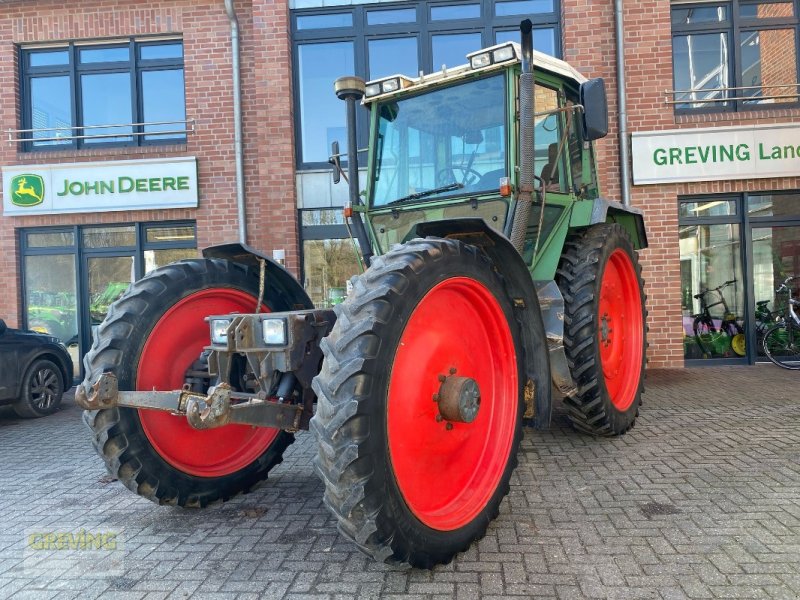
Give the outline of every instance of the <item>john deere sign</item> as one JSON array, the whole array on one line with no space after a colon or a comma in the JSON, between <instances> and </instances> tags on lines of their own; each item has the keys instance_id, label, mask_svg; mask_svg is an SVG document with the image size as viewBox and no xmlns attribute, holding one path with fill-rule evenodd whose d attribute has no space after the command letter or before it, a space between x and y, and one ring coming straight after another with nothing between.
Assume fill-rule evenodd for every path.
<instances>
[{"instance_id":1,"label":"john deere sign","mask_svg":"<svg viewBox=\"0 0 800 600\"><path fill-rule=\"evenodd\" d=\"M671 130L654 132L640 132L632 134L633 175L635 184L649 184L796 176L800 171L800 126L793 125L778 125Z\"/></svg>"},{"instance_id":2,"label":"john deere sign","mask_svg":"<svg viewBox=\"0 0 800 600\"><path fill-rule=\"evenodd\" d=\"M165 159L41 165L27 165L3 167L3 215L20 215L115 211L164 208L196 207L198 202L196 158L192 157Z\"/></svg>"}]
</instances>

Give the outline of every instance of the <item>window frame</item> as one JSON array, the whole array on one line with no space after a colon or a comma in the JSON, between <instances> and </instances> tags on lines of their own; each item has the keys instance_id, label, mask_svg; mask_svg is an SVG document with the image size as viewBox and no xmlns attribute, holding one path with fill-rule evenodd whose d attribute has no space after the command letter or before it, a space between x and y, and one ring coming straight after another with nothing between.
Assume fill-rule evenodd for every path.
<instances>
[{"instance_id":1,"label":"window frame","mask_svg":"<svg viewBox=\"0 0 800 600\"><path fill-rule=\"evenodd\" d=\"M675 25L671 23L671 46L674 57L675 38L679 36L727 33L729 41L728 56L729 65L727 106L720 102L684 101L679 104L696 104L701 105L696 107L679 107L677 103L673 105L675 114L700 114L750 111L755 110L775 110L800 107L800 85L794 87L799 97L793 102L769 103L765 104L752 103L748 97L740 95L740 89L743 85L742 71L741 40L742 34L760 31L789 29L794 31L795 71L795 82L800 84L800 0L720 0L713 2L672 2L670 6L670 15L674 9L697 8L706 8L712 5L725 5L728 11L728 19L724 22L716 22ZM791 2L793 13L793 17L781 17L764 19L740 17L740 10L743 5L777 4ZM675 84L675 65L673 59L673 88ZM674 93L671 100L677 100Z\"/></svg>"},{"instance_id":2,"label":"window frame","mask_svg":"<svg viewBox=\"0 0 800 600\"><path fill-rule=\"evenodd\" d=\"M417 65L427 74L442 68L432 64L432 36L444 34L480 33L483 47L493 46L496 32L518 30L521 15L494 17L495 0L447 0L432 2L416 0L411 2L376 3L291 10L290 15L294 89L299 90L301 73L299 67L299 46L306 44L348 41L353 42L355 74L367 80L368 72L368 41L401 37L417 37ZM325 161L303 161L303 133L301 127L301 107L299 94L295 93L293 97L295 138L295 165L298 171L328 170L331 166ZM310 29L297 29L297 17L347 13L353 14L353 25L349 27ZM528 15L533 22L535 29L554 29L555 55L561 57L561 0L553 0L554 12ZM480 17L435 21L430 19L431 8L457 5L461 4L478 4L481 8ZM416 21L375 25L368 25L368 13L410 8L416 9ZM367 110L359 108L357 116L358 146L362 148L367 146Z\"/></svg>"},{"instance_id":3,"label":"window frame","mask_svg":"<svg viewBox=\"0 0 800 600\"><path fill-rule=\"evenodd\" d=\"M79 129L83 124L83 96L80 77L87 74L130 74L132 123L144 123L144 100L142 90L142 73L165 70L179 70L183 72L183 100L184 120L186 109L186 96L184 42L182 38L171 37L136 38L123 40L74 40L60 44L34 45L18 45L19 60L21 129L33 129L33 107L31 93L31 83L34 78L49 77L68 77L70 89L70 111L72 135L86 135L86 130ZM21 151L30 152L72 150L99 147L128 147L186 143L186 133L149 139L148 136L159 136L158 131L144 135L144 126L138 125L130 128L130 132L120 132L119 137L130 137L130 140L101 141L104 138L86 143L91 137L83 139L72 138L68 143L37 145L32 133L22 134L31 138L21 142ZM127 46L129 50L128 61L80 63L80 51L86 49L100 49L119 48ZM160 45L181 45L181 58L140 59L140 48ZM68 64L30 67L30 57L35 54L63 50L68 51Z\"/></svg>"}]
</instances>

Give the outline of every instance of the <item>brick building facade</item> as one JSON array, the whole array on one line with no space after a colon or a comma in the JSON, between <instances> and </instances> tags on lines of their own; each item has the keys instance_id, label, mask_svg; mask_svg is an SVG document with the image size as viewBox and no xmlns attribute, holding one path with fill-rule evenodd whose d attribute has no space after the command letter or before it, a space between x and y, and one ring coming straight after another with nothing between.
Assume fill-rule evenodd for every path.
<instances>
[{"instance_id":1,"label":"brick building facade","mask_svg":"<svg viewBox=\"0 0 800 600\"><path fill-rule=\"evenodd\" d=\"M130 40L131 45L162 39L182 41L186 118L192 130L177 142L106 147L32 148L9 141L0 145L0 165L11 166L186 157L197 157L197 208L54 214L35 216L0 216L0 315L11 324L31 325L31 298L24 298L24 264L30 248L23 236L43 229L175 222L194 226L196 248L237 240L230 25L222 0L82 0L69 6L49 0L3 2L0 6L0 126L4 131L26 129L27 53L30 48L58 47L63 43ZM797 119L797 2L765 3L754 16L743 12L749 4L741 1L688 3L653 0L624 3L628 120L628 129L633 135L663 131L721 127L748 128L790 123ZM427 11L435 2L326 3L321 0L248 0L234 2L240 25L247 227L249 244L267 252L284 251L288 269L313 283L304 240L315 217L309 212L341 205L342 190L329 189L329 176L317 159L305 158L302 86L307 84L300 46L314 42L314 26L297 19L351 18L350 25L325 22L332 48L344 39L353 44L354 70L366 79L376 64L363 58L378 31L363 14L364 7L379 6L400 13L407 6L420 11L411 30L420 41L418 68L437 63L437 45L424 49L424 36L436 37L434 16ZM773 204L772 220L742 220L752 198L800 189L800 176L753 178L745 175L737 179L632 185L632 204L645 211L650 247L642 253L649 313L650 366L673 367L701 357L752 363L758 357L749 349L745 358L730 351L706 352L693 344L692 318L699 308L690 296L722 282L716 250L687 253L698 240L682 243L682 231L698 231L723 224L725 214L709 221L680 219L679 205L697 208L698 202L732 204L728 229L737 228L740 237L731 242L741 258L731 277L738 280L733 311L750 344L756 341L752 311L760 290L773 284L753 285L754 245L752 231L781 226L773 240L796 240L797 196ZM553 36L552 50L587 75L607 79L611 132L597 147L603 195L620 198L614 20L613 3L606 0L536 0L522 4L547 13L537 23L542 33ZM751 50L732 51L719 70L726 74L726 101L674 104L679 65L673 59L678 46L691 34L705 43L727 35L726 49L754 38L760 47L757 86L790 98L750 104L734 98L746 75L752 79L753 68L735 75L735 62ZM481 8L474 26L465 21L442 33L469 36L471 31L482 31L484 44L511 32L512 23L525 15L499 19L495 6L521 4L492 0L475 3L464 3ZM692 6L723 32L709 33L693 22ZM89 285L78 272L77 295ZM80 240L71 251L83 260ZM89 330L82 332L84 347L90 340ZM779 224L773 219L783 211L786 218ZM691 31L683 36L681 17ZM401 26L385 35L401 36ZM643 157L633 156L634 171ZM71 77L81 78L80 66Z\"/></svg>"}]
</instances>

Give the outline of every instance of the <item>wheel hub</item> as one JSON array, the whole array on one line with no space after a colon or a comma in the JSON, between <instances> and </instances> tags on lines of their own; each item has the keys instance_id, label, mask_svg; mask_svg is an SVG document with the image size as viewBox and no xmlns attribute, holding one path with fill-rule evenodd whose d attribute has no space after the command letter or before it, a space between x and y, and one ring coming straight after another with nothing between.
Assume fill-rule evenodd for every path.
<instances>
[{"instance_id":1,"label":"wheel hub","mask_svg":"<svg viewBox=\"0 0 800 600\"><path fill-rule=\"evenodd\" d=\"M481 393L477 382L472 378L453 375L443 377L438 393L434 395L434 400L438 401L439 412L442 418L450 423L454 422L471 423L476 418L480 404ZM454 373L455 369L450 370Z\"/></svg>"}]
</instances>

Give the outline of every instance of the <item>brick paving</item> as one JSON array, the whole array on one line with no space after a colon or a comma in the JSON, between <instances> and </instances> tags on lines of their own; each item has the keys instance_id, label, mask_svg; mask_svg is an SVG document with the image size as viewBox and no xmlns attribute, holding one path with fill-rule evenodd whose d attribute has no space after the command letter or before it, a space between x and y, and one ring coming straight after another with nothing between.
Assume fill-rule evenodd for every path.
<instances>
[{"instance_id":1,"label":"brick paving","mask_svg":"<svg viewBox=\"0 0 800 600\"><path fill-rule=\"evenodd\" d=\"M321 504L322 488L310 465L314 449L312 435L302 432L266 485L251 493L203 511L156 506L107 479L103 465L91 448L78 408L69 399L58 414L34 422L15 419L9 409L0 409L0 598L231 598L340 599L366 598L475 599L512 598L800 598L800 374L762 365L751 368L708 368L649 372L644 410L635 428L621 439L593 439L572 431L560 410L550 432L526 432L510 493L484 539L449 564L430 571L393 569L369 560L336 534L335 523ZM93 577L88 565L45 560L33 565L24 548L31 531L67 530L121 531L120 566L109 574Z\"/></svg>"}]
</instances>

